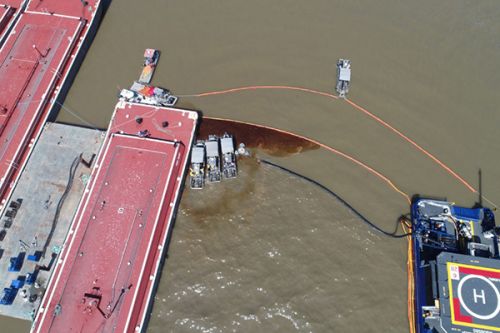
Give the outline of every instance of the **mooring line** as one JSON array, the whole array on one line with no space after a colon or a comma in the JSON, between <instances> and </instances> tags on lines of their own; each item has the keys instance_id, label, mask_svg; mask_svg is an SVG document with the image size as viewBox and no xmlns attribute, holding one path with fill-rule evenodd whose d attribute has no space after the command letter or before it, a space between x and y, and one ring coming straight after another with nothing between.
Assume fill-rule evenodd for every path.
<instances>
[{"instance_id":1,"label":"mooring line","mask_svg":"<svg viewBox=\"0 0 500 333\"><path fill-rule=\"evenodd\" d=\"M313 139L288 131L264 125L247 122L236 120L222 118L212 117L204 117L205 119L209 119L232 122L237 123L250 125L275 131L296 137L297 138L308 141L319 146L356 164L379 178L385 182L395 191L404 197L408 203L411 203L411 200L408 194L399 189L390 179L378 171L350 155L332 147Z\"/></svg>"}]
</instances>

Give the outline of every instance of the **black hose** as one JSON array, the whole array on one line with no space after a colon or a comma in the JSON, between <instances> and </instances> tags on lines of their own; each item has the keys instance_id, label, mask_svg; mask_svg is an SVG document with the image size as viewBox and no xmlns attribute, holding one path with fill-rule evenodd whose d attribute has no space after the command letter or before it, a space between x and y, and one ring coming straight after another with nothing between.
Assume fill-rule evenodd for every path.
<instances>
[{"instance_id":1,"label":"black hose","mask_svg":"<svg viewBox=\"0 0 500 333\"><path fill-rule=\"evenodd\" d=\"M391 233L384 230L369 220L341 197L330 189L315 180L303 175L297 173L289 169L266 160L260 159L259 162L272 166L289 173L295 176L305 180L319 187L328 193L333 196L358 217L366 224L381 233L389 237L396 238L403 238L412 234L410 233L400 234L396 234L398 229L399 223L402 220L398 219L395 230Z\"/></svg>"},{"instance_id":2,"label":"black hose","mask_svg":"<svg viewBox=\"0 0 500 333\"><path fill-rule=\"evenodd\" d=\"M71 189L73 184L73 180L79 163L81 159L82 155L78 155L73 161L69 171L69 175L67 184L65 190L60 199L57 205L56 211L53 219L51 229L48 236L43 249L42 255L44 258L47 248L50 243L57 225L59 218L60 212L62 208L64 202Z\"/></svg>"}]
</instances>

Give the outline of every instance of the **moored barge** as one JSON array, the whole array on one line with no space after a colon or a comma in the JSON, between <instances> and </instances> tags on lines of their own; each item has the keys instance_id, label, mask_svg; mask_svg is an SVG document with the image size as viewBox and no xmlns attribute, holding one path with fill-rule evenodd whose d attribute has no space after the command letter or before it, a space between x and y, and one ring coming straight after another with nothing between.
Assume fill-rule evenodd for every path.
<instances>
[{"instance_id":1,"label":"moored barge","mask_svg":"<svg viewBox=\"0 0 500 333\"><path fill-rule=\"evenodd\" d=\"M48 118L58 110L91 41L95 33L102 14L102 5L100 0L74 1L48 0L30 0L14 22L0 50L0 161L0 187L1 211L9 198L28 157Z\"/></svg>"},{"instance_id":2,"label":"moored barge","mask_svg":"<svg viewBox=\"0 0 500 333\"><path fill-rule=\"evenodd\" d=\"M32 332L135 332L144 331L149 314L156 282L158 278L168 236L171 230L181 192L189 155L197 124L197 113L193 111L149 106L120 101L116 108L90 179L71 226L64 246L34 322ZM174 125L165 128L156 125L167 122Z\"/></svg>"}]
</instances>

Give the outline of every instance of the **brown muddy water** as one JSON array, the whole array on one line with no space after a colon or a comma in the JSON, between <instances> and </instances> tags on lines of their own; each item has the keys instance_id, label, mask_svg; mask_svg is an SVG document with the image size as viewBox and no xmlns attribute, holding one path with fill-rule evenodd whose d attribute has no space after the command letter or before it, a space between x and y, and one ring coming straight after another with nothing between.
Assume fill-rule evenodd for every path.
<instances>
[{"instance_id":1,"label":"brown muddy water","mask_svg":"<svg viewBox=\"0 0 500 333\"><path fill-rule=\"evenodd\" d=\"M350 98L405 133L476 187L478 168L483 168L483 194L493 202L500 203L499 133L500 77L500 3L496 1L434 1L358 0L264 1L222 0L218 1L114 0L65 102L66 108L96 126L106 128L120 87L126 87L139 75L144 47L154 47L163 51L153 82L181 96L250 85L291 85L332 92L335 87L335 61L342 56L352 60L353 76ZM240 178L184 194L150 323L150 332L370 332L381 329L390 332L407 332L406 313L405 241L384 238L364 225L328 194L309 183L270 166L246 160L240 164ZM295 91L259 90L214 96L181 98L180 106L200 110L206 115L268 125L307 136L354 156L390 178L398 188L410 195L417 193L444 196L460 204L472 205L478 196L401 138L341 100ZM387 230L393 229L395 218L409 210L406 200L381 180L347 160L324 149L294 150L280 154L274 147L257 154L315 180L333 190L363 214ZM82 123L67 111L61 111L59 121Z\"/></svg>"}]
</instances>

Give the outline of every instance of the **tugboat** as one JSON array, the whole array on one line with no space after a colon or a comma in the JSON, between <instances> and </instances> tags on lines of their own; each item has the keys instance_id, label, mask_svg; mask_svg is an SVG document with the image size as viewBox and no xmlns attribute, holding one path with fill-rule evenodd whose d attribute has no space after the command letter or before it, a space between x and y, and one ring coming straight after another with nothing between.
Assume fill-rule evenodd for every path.
<instances>
[{"instance_id":1,"label":"tugboat","mask_svg":"<svg viewBox=\"0 0 500 333\"><path fill-rule=\"evenodd\" d=\"M492 210L483 207L475 208L460 207L444 200L421 198L413 198L411 206L411 242L412 255L409 267L413 272L413 289L410 284L410 306L414 306L408 313L413 317L414 325L410 325L418 333L459 333L472 332L491 333L500 331L500 268L498 234L500 229L495 226L495 218Z\"/></svg>"},{"instance_id":2,"label":"tugboat","mask_svg":"<svg viewBox=\"0 0 500 333\"><path fill-rule=\"evenodd\" d=\"M167 89L146 85L136 81L133 84L130 89L122 89L118 97L128 102L140 103L142 104L162 106L171 107L175 105L178 99L176 96L171 95Z\"/></svg>"},{"instance_id":3,"label":"tugboat","mask_svg":"<svg viewBox=\"0 0 500 333\"><path fill-rule=\"evenodd\" d=\"M223 174L225 178L235 178L237 175L237 170L235 154L233 137L226 132L220 139L222 155L223 155Z\"/></svg>"},{"instance_id":4,"label":"tugboat","mask_svg":"<svg viewBox=\"0 0 500 333\"><path fill-rule=\"evenodd\" d=\"M206 165L208 181L211 182L221 182L220 154L219 149L219 141L217 136L213 135L209 135L208 139L205 143L205 145L207 156L207 167Z\"/></svg>"},{"instance_id":5,"label":"tugboat","mask_svg":"<svg viewBox=\"0 0 500 333\"><path fill-rule=\"evenodd\" d=\"M336 90L339 95L339 97L345 97L349 90L349 88L351 77L350 60L344 59L339 59L337 63L337 81Z\"/></svg>"},{"instance_id":6,"label":"tugboat","mask_svg":"<svg viewBox=\"0 0 500 333\"><path fill-rule=\"evenodd\" d=\"M201 189L204 187L205 179L205 146L202 141L198 141L192 148L191 156L190 177L190 185L191 189Z\"/></svg>"},{"instance_id":7,"label":"tugboat","mask_svg":"<svg viewBox=\"0 0 500 333\"><path fill-rule=\"evenodd\" d=\"M152 49L146 49L144 55L144 62L142 71L139 80L139 82L145 84L149 84L151 81L155 70L159 59L160 53L158 50Z\"/></svg>"}]
</instances>

